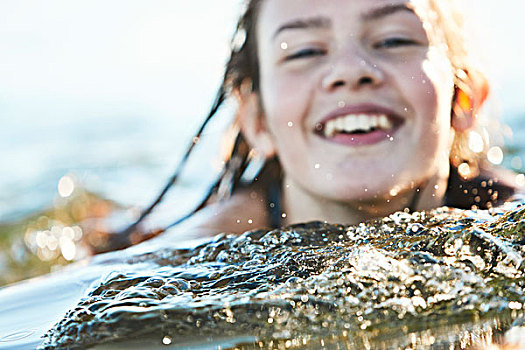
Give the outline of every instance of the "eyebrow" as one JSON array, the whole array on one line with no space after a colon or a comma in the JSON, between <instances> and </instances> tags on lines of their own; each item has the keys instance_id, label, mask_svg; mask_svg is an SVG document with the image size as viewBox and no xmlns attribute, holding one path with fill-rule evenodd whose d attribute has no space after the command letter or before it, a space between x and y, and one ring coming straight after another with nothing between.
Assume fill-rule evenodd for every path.
<instances>
[{"instance_id":1,"label":"eyebrow","mask_svg":"<svg viewBox=\"0 0 525 350\"><path fill-rule=\"evenodd\" d=\"M274 38L283 31L293 29L325 28L331 27L331 21L324 17L314 17L310 18L293 20L282 25L277 29L273 35ZM396 13L405 11L410 13L415 14L413 9L405 4L392 4L380 7L363 14L361 17L364 21L377 20Z\"/></svg>"},{"instance_id":2,"label":"eyebrow","mask_svg":"<svg viewBox=\"0 0 525 350\"><path fill-rule=\"evenodd\" d=\"M275 32L273 38L283 31L291 29L296 29L319 28L327 28L331 26L331 21L326 18L322 17L311 17L313 18L300 19L294 20L286 23L280 26Z\"/></svg>"},{"instance_id":3,"label":"eyebrow","mask_svg":"<svg viewBox=\"0 0 525 350\"><path fill-rule=\"evenodd\" d=\"M377 20L390 15L400 12L407 12L411 13L415 15L415 10L406 4L402 3L400 4L392 4L380 7L372 10L366 13L361 16L364 21Z\"/></svg>"}]
</instances>

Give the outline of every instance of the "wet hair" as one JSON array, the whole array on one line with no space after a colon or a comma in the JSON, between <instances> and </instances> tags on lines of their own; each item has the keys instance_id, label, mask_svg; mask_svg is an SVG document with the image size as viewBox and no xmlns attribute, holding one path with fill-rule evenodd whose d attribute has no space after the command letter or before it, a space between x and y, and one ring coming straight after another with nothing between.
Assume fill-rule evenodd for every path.
<instances>
[{"instance_id":1,"label":"wet hair","mask_svg":"<svg viewBox=\"0 0 525 350\"><path fill-rule=\"evenodd\" d=\"M202 125L194 136L172 176L154 201L144 210L136 221L116 236L124 239L137 230L138 226L153 210L162 200L171 187L176 183L191 154L208 124L216 114L225 101L232 96L234 91L240 91L243 84L248 81L251 90L257 92L259 88L259 79L256 34L256 20L262 0L248 0L244 10L238 22L231 44L231 53L224 72L223 79L212 106ZM233 138L233 144L229 151L224 156L225 160L224 165L217 179L208 190L202 200L188 213L159 231L163 231L182 222L204 207L209 202L210 198L216 194L218 200L227 199L241 185L240 180L251 159L250 148L241 132L237 129Z\"/></svg>"},{"instance_id":2,"label":"wet hair","mask_svg":"<svg viewBox=\"0 0 525 350\"><path fill-rule=\"evenodd\" d=\"M456 131L450 154L450 163L455 167L465 164L469 172L464 172L463 177L472 178L480 174L480 170L485 164L486 156L489 146L489 137L480 137L484 144L480 145L481 152L474 152L469 146L469 133L474 132L480 135L488 135L481 120L483 116L481 109L487 98L489 91L488 81L475 49L472 45L472 39L467 31L464 18L465 8L461 8L459 0L428 0L428 12L433 15L428 16L428 29L430 35L437 36L436 40L445 44L449 60L455 72L454 82L455 86L455 93L451 113L457 118L464 118L466 114L471 114L475 119L474 125L468 130L462 132Z\"/></svg>"},{"instance_id":3,"label":"wet hair","mask_svg":"<svg viewBox=\"0 0 525 350\"><path fill-rule=\"evenodd\" d=\"M487 95L488 89L487 79L469 50L469 40L465 33L463 19L456 0L428 0L426 10L428 23L425 29L447 46L450 61L455 72L455 94L451 112L462 118L461 112L477 114ZM153 203L143 211L138 220L124 231L128 235L135 231L140 222L151 212L177 180L196 144L209 122L216 114L222 104L236 92L246 93L242 89L248 89L252 92L259 93L259 65L257 52L256 29L257 20L263 0L247 0L233 36L230 58L227 62L223 80L211 109L200 128L193 138L175 172ZM206 206L212 196L220 200L230 197L239 187L248 186L256 181L260 181L261 176L253 178L247 182L243 182L243 174L253 159L250 147L237 127L230 151L225 156L224 166L217 179L209 189L207 193L194 209L168 226L163 230L178 224ZM456 133L450 156L450 162L453 167L457 167L464 163L468 165L470 175L476 175L484 158L485 152L474 153L468 146L468 133ZM270 166L279 167L276 159L270 159L262 169L260 174L265 174L265 169ZM279 177L280 171L270 171L273 177ZM488 149L488 141L485 139L484 150Z\"/></svg>"}]
</instances>

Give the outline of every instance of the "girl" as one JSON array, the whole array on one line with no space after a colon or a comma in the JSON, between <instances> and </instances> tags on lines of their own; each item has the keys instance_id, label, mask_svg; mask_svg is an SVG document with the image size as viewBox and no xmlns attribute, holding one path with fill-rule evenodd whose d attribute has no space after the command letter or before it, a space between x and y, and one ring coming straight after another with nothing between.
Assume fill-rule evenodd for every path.
<instances>
[{"instance_id":1,"label":"girl","mask_svg":"<svg viewBox=\"0 0 525 350\"><path fill-rule=\"evenodd\" d=\"M225 231L238 233L258 227L283 225L314 220L352 224L401 210L423 210L445 205L461 208L487 208L502 202L516 191L503 172L488 168L483 153L475 153L468 148L468 132L476 130L478 114L488 94L487 80L470 55L456 1L430 0L415 1L351 0L250 0L239 23L221 89L214 107L203 127L227 98L234 99L238 105L234 129L238 133L222 174L198 209L207 208L193 217L187 233L191 236L207 235ZM246 180L243 174L250 163L263 162L262 170L255 178ZM139 222L148 214L175 180L177 173L155 203L144 213Z\"/></svg>"},{"instance_id":2,"label":"girl","mask_svg":"<svg viewBox=\"0 0 525 350\"><path fill-rule=\"evenodd\" d=\"M454 0L250 0L240 21L223 83L212 111L194 139L198 140L208 121L227 98L235 99L238 106L234 129L236 134L222 174L202 203L183 225L155 239L157 248L176 244L183 239L225 232L239 233L256 227L284 225L313 220L352 224L400 210L423 210L445 205L466 208L474 206L485 208L501 203L516 191L511 183L504 181L502 172L487 168L482 153L477 154L467 149L466 134L477 127L477 116L488 92L486 79L469 55ZM46 330L72 305L85 288L86 282L71 285L73 281L95 279L108 269L121 269L120 262L131 260L129 251L123 255L116 253L93 259L89 267L42 280L38 288L32 285L3 294L3 305L24 305L34 313L48 317L37 325L26 322L26 329ZM177 171L159 197L126 232L136 231L137 225L150 213L177 178L196 142L190 147ZM51 303L31 296L35 289L42 295L56 295L58 289L70 291L67 302ZM257 176L249 178L249 167L262 164ZM53 305L53 312L38 307ZM29 304L26 300L38 300L38 305ZM113 248L123 246L120 240Z\"/></svg>"}]
</instances>

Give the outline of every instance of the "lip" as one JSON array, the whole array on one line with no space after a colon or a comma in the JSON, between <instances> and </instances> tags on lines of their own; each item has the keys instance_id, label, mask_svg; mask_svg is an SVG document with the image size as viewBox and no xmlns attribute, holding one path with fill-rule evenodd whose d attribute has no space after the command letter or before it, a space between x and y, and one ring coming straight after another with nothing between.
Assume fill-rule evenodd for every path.
<instances>
[{"instance_id":1,"label":"lip","mask_svg":"<svg viewBox=\"0 0 525 350\"><path fill-rule=\"evenodd\" d=\"M316 134L325 140L336 143L350 146L369 145L389 140L392 141L392 138L404 122L404 118L391 109L382 106L366 103L368 104L362 104L350 105L336 109L324 116L318 123L323 127L319 128L316 128ZM349 114L385 114L393 124L393 128L389 131L383 130L376 130L369 133L361 134L339 134L329 138L325 137L323 133L324 127L327 121Z\"/></svg>"}]
</instances>

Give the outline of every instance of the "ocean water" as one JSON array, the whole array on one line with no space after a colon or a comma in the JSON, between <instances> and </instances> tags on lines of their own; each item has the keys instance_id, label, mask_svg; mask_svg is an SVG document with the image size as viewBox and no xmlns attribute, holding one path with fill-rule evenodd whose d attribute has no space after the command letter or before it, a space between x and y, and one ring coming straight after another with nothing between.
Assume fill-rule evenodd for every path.
<instances>
[{"instance_id":1,"label":"ocean water","mask_svg":"<svg viewBox=\"0 0 525 350\"><path fill-rule=\"evenodd\" d=\"M55 199L59 198L58 183L63 176L74 178L75 186L91 191L127 206L145 206L157 193L168 179L190 141L199 122L188 123L189 127L183 128L177 123L167 121L148 122L145 118L133 117L109 118L101 124L99 120L81 119L73 119L65 124L55 124L49 120L43 125L36 125L22 123L9 125L1 131L0 151L4 162L0 182L0 222L8 222L21 219L33 213L53 206ZM197 160L189 165L193 168L187 172L193 175L184 177L182 187L198 190L210 181L207 170L218 170L218 155L213 146L220 142L222 125L215 125L206 135L202 145L196 153ZM225 114L216 124L222 124L230 118Z\"/></svg>"},{"instance_id":2,"label":"ocean water","mask_svg":"<svg viewBox=\"0 0 525 350\"><path fill-rule=\"evenodd\" d=\"M69 123L53 125L53 121L47 121L45 125L30 125L13 123L0 131L0 149L3 160L2 175L0 179L0 222L12 222L54 205L54 201L59 197L58 184L62 177L69 176L74 179L76 185L127 206L143 207L151 201L170 176L198 126L198 122L192 121L190 127L181 128L178 122L159 121L149 123L144 118L122 117L110 119L103 123L86 119L72 119ZM219 154L215 151L220 143L222 133L231 117L228 111L218 117L216 123L210 127L196 153L180 186L175 191L177 196L194 194L194 201L212 180L219 167ZM504 124L505 143L503 165L517 172L523 171L525 163L525 128L522 121L525 116L525 112L505 115ZM186 208L177 209L175 214L183 212Z\"/></svg>"},{"instance_id":3,"label":"ocean water","mask_svg":"<svg viewBox=\"0 0 525 350\"><path fill-rule=\"evenodd\" d=\"M103 349L130 348L210 349L215 348L263 349L447 349L523 348L524 344L524 243L525 208L521 200L490 210L465 210L441 208L426 212L397 212L388 217L350 226L313 222L294 225L275 230L253 230L239 236L219 235L205 242L183 242L162 236L126 250L100 255L89 264L0 290L0 348L79 349L91 347ZM30 313L40 317L26 317Z\"/></svg>"}]
</instances>

